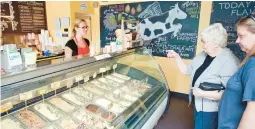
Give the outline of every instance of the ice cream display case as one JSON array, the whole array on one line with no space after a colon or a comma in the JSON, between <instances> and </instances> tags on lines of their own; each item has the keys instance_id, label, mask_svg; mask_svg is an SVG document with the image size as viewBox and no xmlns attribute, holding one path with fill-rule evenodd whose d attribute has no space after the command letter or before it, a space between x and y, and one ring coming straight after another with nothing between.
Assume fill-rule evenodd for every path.
<instances>
[{"instance_id":1,"label":"ice cream display case","mask_svg":"<svg viewBox=\"0 0 255 129\"><path fill-rule=\"evenodd\" d=\"M95 56L43 66L32 69L24 69L22 72L10 73L1 77L1 129L79 129L116 129L121 128L125 129L136 128L153 128L163 113L166 107L169 92L167 83L163 73L160 67L152 56L148 52L145 47L138 48L119 53L102 54Z\"/></svg>"}]
</instances>

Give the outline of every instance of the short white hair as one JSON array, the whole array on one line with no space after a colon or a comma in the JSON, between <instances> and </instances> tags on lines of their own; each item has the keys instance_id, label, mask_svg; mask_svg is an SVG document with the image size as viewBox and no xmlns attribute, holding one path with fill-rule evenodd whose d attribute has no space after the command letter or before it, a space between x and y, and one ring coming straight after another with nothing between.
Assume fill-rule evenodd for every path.
<instances>
[{"instance_id":1,"label":"short white hair","mask_svg":"<svg viewBox=\"0 0 255 129\"><path fill-rule=\"evenodd\" d=\"M205 42L210 43L217 44L221 46L223 48L227 46L228 35L226 30L221 23L215 23L213 24L212 24L208 27L204 29L201 33L201 39Z\"/></svg>"}]
</instances>

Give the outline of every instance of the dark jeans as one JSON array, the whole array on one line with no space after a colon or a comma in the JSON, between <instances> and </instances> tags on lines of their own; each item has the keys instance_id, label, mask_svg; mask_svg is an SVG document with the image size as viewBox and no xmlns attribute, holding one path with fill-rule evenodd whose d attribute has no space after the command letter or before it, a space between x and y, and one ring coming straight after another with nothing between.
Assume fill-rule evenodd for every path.
<instances>
[{"instance_id":1,"label":"dark jeans","mask_svg":"<svg viewBox=\"0 0 255 129\"><path fill-rule=\"evenodd\" d=\"M218 121L218 112L201 112L203 111L197 112L194 105L194 114L195 124L195 128L193 129L217 129Z\"/></svg>"}]
</instances>

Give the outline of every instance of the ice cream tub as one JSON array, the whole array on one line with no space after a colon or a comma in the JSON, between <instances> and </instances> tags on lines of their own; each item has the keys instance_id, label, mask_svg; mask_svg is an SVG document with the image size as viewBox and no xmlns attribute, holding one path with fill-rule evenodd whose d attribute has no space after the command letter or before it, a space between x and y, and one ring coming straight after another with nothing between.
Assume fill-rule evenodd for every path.
<instances>
[{"instance_id":1,"label":"ice cream tub","mask_svg":"<svg viewBox=\"0 0 255 129\"><path fill-rule=\"evenodd\" d=\"M48 102L53 105L57 108L61 110L66 113L70 113L78 109L77 108L77 107L73 105L73 104L68 101L65 101L63 98L59 97L56 97L48 99Z\"/></svg>"},{"instance_id":2,"label":"ice cream tub","mask_svg":"<svg viewBox=\"0 0 255 129\"><path fill-rule=\"evenodd\" d=\"M86 99L82 98L84 97L79 96L72 92L68 91L60 95L63 99L74 104L78 106L83 106L87 103Z\"/></svg>"},{"instance_id":3,"label":"ice cream tub","mask_svg":"<svg viewBox=\"0 0 255 129\"><path fill-rule=\"evenodd\" d=\"M62 118L55 122L55 124L56 124L60 127L64 129L77 129L79 127L79 123L71 117L70 116L66 116Z\"/></svg>"},{"instance_id":4,"label":"ice cream tub","mask_svg":"<svg viewBox=\"0 0 255 129\"><path fill-rule=\"evenodd\" d=\"M82 109L78 110L71 115L75 118L76 118L76 119L87 127L89 128L93 128L99 123L103 123L106 121L100 117L102 116L93 115L95 114L89 112L84 108L80 108Z\"/></svg>"},{"instance_id":5,"label":"ice cream tub","mask_svg":"<svg viewBox=\"0 0 255 129\"><path fill-rule=\"evenodd\" d=\"M134 89L135 90L141 94L143 94L149 90L152 86L151 85L146 82L148 81L142 81L134 79L131 79L131 80L127 82L126 86L130 87L130 89Z\"/></svg>"},{"instance_id":6,"label":"ice cream tub","mask_svg":"<svg viewBox=\"0 0 255 129\"><path fill-rule=\"evenodd\" d=\"M131 106L133 102L128 100L124 98L125 94L126 93L121 92L123 93L118 95L117 94L111 93L105 95L105 99L106 98L112 101L122 105L123 106L127 107Z\"/></svg>"},{"instance_id":7,"label":"ice cream tub","mask_svg":"<svg viewBox=\"0 0 255 129\"><path fill-rule=\"evenodd\" d=\"M84 98L86 102L90 102L91 101L98 96L99 95L97 95L94 93L84 89L85 88L79 87L75 87L77 88L72 89L72 92L76 93L75 94L80 96Z\"/></svg>"},{"instance_id":8,"label":"ice cream tub","mask_svg":"<svg viewBox=\"0 0 255 129\"><path fill-rule=\"evenodd\" d=\"M126 81L115 76L109 75L107 75L106 78L114 81L121 84L124 84Z\"/></svg>"},{"instance_id":9,"label":"ice cream tub","mask_svg":"<svg viewBox=\"0 0 255 129\"><path fill-rule=\"evenodd\" d=\"M23 109L13 115L21 122L23 122L21 123L27 127L25 128L34 129L40 129L46 126L47 126L48 123L46 119L35 113L33 110L29 109Z\"/></svg>"},{"instance_id":10,"label":"ice cream tub","mask_svg":"<svg viewBox=\"0 0 255 129\"><path fill-rule=\"evenodd\" d=\"M59 129L61 127L58 127L58 126L54 124L51 124L47 126L42 129Z\"/></svg>"},{"instance_id":11,"label":"ice cream tub","mask_svg":"<svg viewBox=\"0 0 255 129\"><path fill-rule=\"evenodd\" d=\"M107 99L103 97L100 98L98 98L93 101L93 104L97 105L101 108L105 109L107 112L113 112L113 113L118 115L119 114L120 114L126 110L128 108L116 102L120 102L118 101L112 101ZM111 117L110 115L106 117L106 115L105 115L101 117L104 117L106 119L111 120L110 117ZM101 110L99 109L98 109L99 111ZM109 114L111 113L107 113Z\"/></svg>"},{"instance_id":12,"label":"ice cream tub","mask_svg":"<svg viewBox=\"0 0 255 129\"><path fill-rule=\"evenodd\" d=\"M116 88L117 87L121 87L119 86L124 85L110 79L104 78L99 78L98 81L102 82Z\"/></svg>"},{"instance_id":13,"label":"ice cream tub","mask_svg":"<svg viewBox=\"0 0 255 129\"><path fill-rule=\"evenodd\" d=\"M132 102L132 103L138 100L139 98L139 97L135 95L124 90L118 89L117 89L113 91L113 93L116 97L116 95L120 98L122 99L120 100L127 101Z\"/></svg>"},{"instance_id":14,"label":"ice cream tub","mask_svg":"<svg viewBox=\"0 0 255 129\"><path fill-rule=\"evenodd\" d=\"M108 91L114 88L110 86L108 86L108 85L97 80L94 80L90 82L92 84L103 90Z\"/></svg>"},{"instance_id":15,"label":"ice cream tub","mask_svg":"<svg viewBox=\"0 0 255 129\"><path fill-rule=\"evenodd\" d=\"M92 103L88 105L84 108L87 110L88 114L91 114L95 116L100 118L101 119L106 122L105 125L106 126L112 128L112 127L117 125L120 122L124 120L124 117L122 115L118 114L117 114L106 109L101 107L102 106L100 106L96 104Z\"/></svg>"},{"instance_id":16,"label":"ice cream tub","mask_svg":"<svg viewBox=\"0 0 255 129\"><path fill-rule=\"evenodd\" d=\"M119 78L127 81L131 79L131 78L125 75L124 75L114 72L114 73L110 75L112 75Z\"/></svg>"},{"instance_id":17,"label":"ice cream tub","mask_svg":"<svg viewBox=\"0 0 255 129\"><path fill-rule=\"evenodd\" d=\"M91 83L89 84L87 84L83 86L84 89L92 92L100 96L105 94L105 90L104 90L100 88L99 88Z\"/></svg>"},{"instance_id":18,"label":"ice cream tub","mask_svg":"<svg viewBox=\"0 0 255 129\"><path fill-rule=\"evenodd\" d=\"M139 97L140 97L144 94L139 92L140 91L137 91L136 87L130 86L124 86L120 88L120 90L125 92L126 93Z\"/></svg>"},{"instance_id":19,"label":"ice cream tub","mask_svg":"<svg viewBox=\"0 0 255 129\"><path fill-rule=\"evenodd\" d=\"M39 104L33 106L33 110L37 112L36 113L40 114L42 116L48 120L52 122L57 120L64 116L64 113L63 112L52 105L46 102L42 103L44 102L40 103L37 103Z\"/></svg>"},{"instance_id":20,"label":"ice cream tub","mask_svg":"<svg viewBox=\"0 0 255 129\"><path fill-rule=\"evenodd\" d=\"M6 116L2 118L1 117L1 121L0 125L1 129L25 129L25 126L17 119L11 115L7 115L9 116Z\"/></svg>"},{"instance_id":21,"label":"ice cream tub","mask_svg":"<svg viewBox=\"0 0 255 129\"><path fill-rule=\"evenodd\" d=\"M86 110L89 112L101 117L102 118L107 121L110 122L115 119L117 115L116 114L105 109L95 104L90 104L86 106Z\"/></svg>"}]
</instances>

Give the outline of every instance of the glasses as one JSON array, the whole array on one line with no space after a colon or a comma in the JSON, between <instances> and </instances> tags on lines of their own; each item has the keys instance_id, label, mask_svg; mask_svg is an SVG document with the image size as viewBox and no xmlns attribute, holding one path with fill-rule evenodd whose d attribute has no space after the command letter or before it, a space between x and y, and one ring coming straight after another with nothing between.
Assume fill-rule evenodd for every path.
<instances>
[{"instance_id":1,"label":"glasses","mask_svg":"<svg viewBox=\"0 0 255 129\"><path fill-rule=\"evenodd\" d=\"M251 18L255 23L255 17L251 14L245 17L244 18ZM235 21L235 24L238 23L239 20L242 19L243 17L240 18Z\"/></svg>"},{"instance_id":2,"label":"glasses","mask_svg":"<svg viewBox=\"0 0 255 129\"><path fill-rule=\"evenodd\" d=\"M255 17L251 14L249 15L245 18L250 18L254 21L255 21Z\"/></svg>"},{"instance_id":3,"label":"glasses","mask_svg":"<svg viewBox=\"0 0 255 129\"><path fill-rule=\"evenodd\" d=\"M88 26L85 26L81 27L78 28L87 29L90 27Z\"/></svg>"}]
</instances>

